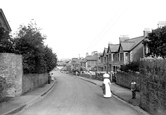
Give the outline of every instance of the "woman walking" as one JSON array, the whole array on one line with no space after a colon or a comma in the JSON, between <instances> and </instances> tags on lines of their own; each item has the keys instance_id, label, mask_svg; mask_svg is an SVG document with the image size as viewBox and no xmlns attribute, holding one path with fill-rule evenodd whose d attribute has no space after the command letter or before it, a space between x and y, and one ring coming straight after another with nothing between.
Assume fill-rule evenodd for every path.
<instances>
[{"instance_id":1,"label":"woman walking","mask_svg":"<svg viewBox=\"0 0 166 115\"><path fill-rule=\"evenodd\" d=\"M109 74L106 73L102 76L104 77L103 84L103 96L107 98L111 97L112 96L111 89L111 83L109 79L110 75L109 77Z\"/></svg>"}]
</instances>

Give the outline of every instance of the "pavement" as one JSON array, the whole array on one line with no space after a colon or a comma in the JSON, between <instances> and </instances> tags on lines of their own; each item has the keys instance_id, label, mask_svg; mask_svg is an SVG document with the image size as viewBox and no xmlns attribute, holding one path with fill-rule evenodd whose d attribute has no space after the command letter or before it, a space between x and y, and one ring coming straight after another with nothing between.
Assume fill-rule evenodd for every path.
<instances>
[{"instance_id":1,"label":"pavement","mask_svg":"<svg viewBox=\"0 0 166 115\"><path fill-rule=\"evenodd\" d=\"M49 92L50 92L53 87L57 81L56 80L52 81L50 84L46 84L41 87L40 87L29 92L23 95L16 97L12 98L8 101L6 102L0 103L0 115L10 115L14 114L23 109L27 108L40 100Z\"/></svg>"},{"instance_id":2,"label":"pavement","mask_svg":"<svg viewBox=\"0 0 166 115\"><path fill-rule=\"evenodd\" d=\"M141 115L151 115L139 107L140 101L140 92L136 92L136 99L132 99L132 95L131 90L120 86L114 83L112 83L111 86L112 93L114 97L115 97L121 101L122 101L127 104L134 108L136 110L140 112L141 113L143 114ZM84 77L78 76L79 78L88 82L93 83L93 84L98 86L101 87L102 83L102 81L97 80Z\"/></svg>"}]
</instances>

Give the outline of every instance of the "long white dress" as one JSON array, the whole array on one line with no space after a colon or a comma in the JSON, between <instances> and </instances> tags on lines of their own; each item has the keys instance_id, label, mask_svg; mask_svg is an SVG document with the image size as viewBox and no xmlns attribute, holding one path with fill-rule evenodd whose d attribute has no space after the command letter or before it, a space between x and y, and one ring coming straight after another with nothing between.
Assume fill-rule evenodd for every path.
<instances>
[{"instance_id":1,"label":"long white dress","mask_svg":"<svg viewBox=\"0 0 166 115\"><path fill-rule=\"evenodd\" d=\"M111 97L112 95L110 85L111 83L109 79L107 78L105 78L103 82L104 85L105 83L105 92L104 97Z\"/></svg>"}]
</instances>

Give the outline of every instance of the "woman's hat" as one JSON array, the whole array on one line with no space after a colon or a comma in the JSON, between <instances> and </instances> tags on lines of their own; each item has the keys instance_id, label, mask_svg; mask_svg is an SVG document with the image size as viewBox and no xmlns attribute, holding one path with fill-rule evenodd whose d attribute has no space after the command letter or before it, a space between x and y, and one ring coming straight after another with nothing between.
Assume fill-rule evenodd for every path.
<instances>
[{"instance_id":1,"label":"woman's hat","mask_svg":"<svg viewBox=\"0 0 166 115\"><path fill-rule=\"evenodd\" d=\"M110 77L109 74L106 73L102 76L105 78L109 78Z\"/></svg>"}]
</instances>

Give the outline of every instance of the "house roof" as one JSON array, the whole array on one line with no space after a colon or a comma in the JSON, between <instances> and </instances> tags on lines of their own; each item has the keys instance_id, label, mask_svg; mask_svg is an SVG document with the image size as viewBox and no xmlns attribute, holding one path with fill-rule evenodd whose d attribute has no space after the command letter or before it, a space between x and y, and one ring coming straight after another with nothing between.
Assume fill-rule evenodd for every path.
<instances>
[{"instance_id":1,"label":"house roof","mask_svg":"<svg viewBox=\"0 0 166 115\"><path fill-rule=\"evenodd\" d=\"M92 56L87 56L86 59L88 61L97 61L98 57L97 55L90 55Z\"/></svg>"},{"instance_id":2,"label":"house roof","mask_svg":"<svg viewBox=\"0 0 166 115\"><path fill-rule=\"evenodd\" d=\"M106 52L107 55L108 48L104 48L104 50L102 54L103 57Z\"/></svg>"},{"instance_id":3,"label":"house roof","mask_svg":"<svg viewBox=\"0 0 166 115\"><path fill-rule=\"evenodd\" d=\"M121 45L123 49L123 51L128 51L132 48L135 43L133 42L122 42Z\"/></svg>"},{"instance_id":4,"label":"house roof","mask_svg":"<svg viewBox=\"0 0 166 115\"><path fill-rule=\"evenodd\" d=\"M7 31L11 31L11 30L10 26L8 22L2 9L0 7L0 17L4 18L0 21L3 21L6 27L5 29L9 30Z\"/></svg>"},{"instance_id":5,"label":"house roof","mask_svg":"<svg viewBox=\"0 0 166 115\"><path fill-rule=\"evenodd\" d=\"M119 47L119 44L110 44L110 48L111 52L117 52Z\"/></svg>"},{"instance_id":6,"label":"house roof","mask_svg":"<svg viewBox=\"0 0 166 115\"><path fill-rule=\"evenodd\" d=\"M123 51L129 51L136 47L145 37L143 36L139 36L141 37L131 38L133 39L128 39L120 43L123 49Z\"/></svg>"},{"instance_id":7,"label":"house roof","mask_svg":"<svg viewBox=\"0 0 166 115\"><path fill-rule=\"evenodd\" d=\"M85 58L80 61L81 63L85 63L87 60Z\"/></svg>"},{"instance_id":8,"label":"house roof","mask_svg":"<svg viewBox=\"0 0 166 115\"><path fill-rule=\"evenodd\" d=\"M72 59L71 63L74 64L79 64L80 62L81 61L77 58L72 58Z\"/></svg>"}]
</instances>

